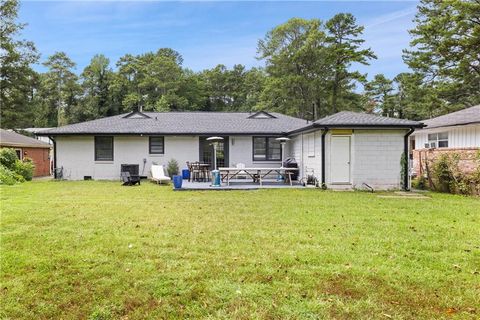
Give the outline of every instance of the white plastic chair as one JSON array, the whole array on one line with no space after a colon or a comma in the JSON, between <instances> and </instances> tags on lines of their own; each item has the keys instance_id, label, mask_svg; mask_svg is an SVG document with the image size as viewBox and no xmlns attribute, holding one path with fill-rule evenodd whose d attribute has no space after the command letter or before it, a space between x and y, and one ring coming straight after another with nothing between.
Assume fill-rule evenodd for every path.
<instances>
[{"instance_id":1,"label":"white plastic chair","mask_svg":"<svg viewBox=\"0 0 480 320\"><path fill-rule=\"evenodd\" d=\"M242 171L240 171L240 173L235 177L245 179L247 178L247 174L246 173L242 173ZM237 163L236 166L237 169L243 169L245 168L245 164L243 163Z\"/></svg>"},{"instance_id":2,"label":"white plastic chair","mask_svg":"<svg viewBox=\"0 0 480 320\"><path fill-rule=\"evenodd\" d=\"M154 181L158 183L167 182L167 183L171 181L170 177L166 176L165 174L163 165L152 165L151 168L152 181Z\"/></svg>"}]
</instances>

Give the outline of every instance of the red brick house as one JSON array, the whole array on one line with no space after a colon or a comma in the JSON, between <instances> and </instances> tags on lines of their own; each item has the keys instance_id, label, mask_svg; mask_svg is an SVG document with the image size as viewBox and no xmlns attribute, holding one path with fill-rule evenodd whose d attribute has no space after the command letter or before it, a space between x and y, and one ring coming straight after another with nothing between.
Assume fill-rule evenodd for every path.
<instances>
[{"instance_id":1,"label":"red brick house","mask_svg":"<svg viewBox=\"0 0 480 320\"><path fill-rule=\"evenodd\" d=\"M34 177L49 176L50 174L50 157L51 145L47 143L16 133L16 132L0 129L0 148L11 148L15 150L19 159L27 157L32 159L35 165Z\"/></svg>"},{"instance_id":2,"label":"red brick house","mask_svg":"<svg viewBox=\"0 0 480 320\"><path fill-rule=\"evenodd\" d=\"M431 161L435 159L440 155L444 153L457 153L460 157L459 163L461 170L467 173L476 169L477 164L476 157L477 153L480 149L480 105L478 105L437 117L422 121L426 125L423 129L417 130L412 134L413 171L413 175L423 175L426 169L425 165L427 161Z\"/></svg>"}]
</instances>

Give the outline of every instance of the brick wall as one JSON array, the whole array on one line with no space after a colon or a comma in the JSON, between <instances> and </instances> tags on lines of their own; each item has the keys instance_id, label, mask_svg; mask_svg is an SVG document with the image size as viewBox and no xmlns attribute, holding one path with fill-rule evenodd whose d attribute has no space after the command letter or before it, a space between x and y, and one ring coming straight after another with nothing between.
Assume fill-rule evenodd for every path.
<instances>
[{"instance_id":1,"label":"brick wall","mask_svg":"<svg viewBox=\"0 0 480 320\"><path fill-rule=\"evenodd\" d=\"M46 176L50 175L50 150L46 148L22 148L23 157L27 157L32 159L35 165L35 169L34 176L37 177L42 176Z\"/></svg>"},{"instance_id":2,"label":"brick wall","mask_svg":"<svg viewBox=\"0 0 480 320\"><path fill-rule=\"evenodd\" d=\"M426 172L425 166L426 160L430 163L438 158L442 154L446 153L449 154L455 153L460 154L459 167L462 171L466 173L470 173L474 171L477 167L478 163L476 159L477 152L480 148L444 148L440 149L423 149L413 150L413 163L414 175L419 176Z\"/></svg>"}]
</instances>

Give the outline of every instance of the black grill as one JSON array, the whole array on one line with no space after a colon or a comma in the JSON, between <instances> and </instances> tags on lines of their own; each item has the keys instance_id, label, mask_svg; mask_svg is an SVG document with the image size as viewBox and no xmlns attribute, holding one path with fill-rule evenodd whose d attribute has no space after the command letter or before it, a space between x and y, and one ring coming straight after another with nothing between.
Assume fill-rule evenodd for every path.
<instances>
[{"instance_id":1,"label":"black grill","mask_svg":"<svg viewBox=\"0 0 480 320\"><path fill-rule=\"evenodd\" d=\"M293 158L286 158L288 159L284 160L283 165L284 168L298 168L298 165L295 159ZM292 180L298 180L298 176L299 174L298 170L294 170L296 171L292 171L292 175L291 176Z\"/></svg>"}]
</instances>

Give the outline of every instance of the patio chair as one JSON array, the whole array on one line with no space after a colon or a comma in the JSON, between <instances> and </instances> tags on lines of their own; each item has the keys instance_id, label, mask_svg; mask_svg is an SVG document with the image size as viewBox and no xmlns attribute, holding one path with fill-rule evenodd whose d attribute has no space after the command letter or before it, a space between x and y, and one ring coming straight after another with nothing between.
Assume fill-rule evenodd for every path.
<instances>
[{"instance_id":1,"label":"patio chair","mask_svg":"<svg viewBox=\"0 0 480 320\"><path fill-rule=\"evenodd\" d=\"M239 174L236 175L237 178L243 179L247 179L248 176L247 175L245 171L240 171ZM236 166L237 169L243 169L245 168L245 164L243 163L237 163Z\"/></svg>"},{"instance_id":2,"label":"patio chair","mask_svg":"<svg viewBox=\"0 0 480 320\"><path fill-rule=\"evenodd\" d=\"M121 172L121 177L124 186L132 186L138 183L139 186L140 184L140 177L137 175L131 175L130 172L126 171L127 172Z\"/></svg>"},{"instance_id":3,"label":"patio chair","mask_svg":"<svg viewBox=\"0 0 480 320\"><path fill-rule=\"evenodd\" d=\"M152 165L151 168L151 180L159 184L160 184L163 182L167 182L167 183L171 181L170 177L166 176L165 174L163 165Z\"/></svg>"},{"instance_id":4,"label":"patio chair","mask_svg":"<svg viewBox=\"0 0 480 320\"><path fill-rule=\"evenodd\" d=\"M194 162L190 164L191 166L190 174L191 178L191 181L200 181L200 180L202 177L203 176L201 167L199 162Z\"/></svg>"},{"instance_id":5,"label":"patio chair","mask_svg":"<svg viewBox=\"0 0 480 320\"><path fill-rule=\"evenodd\" d=\"M209 166L201 166L201 177L202 181L210 181L210 170Z\"/></svg>"}]
</instances>

